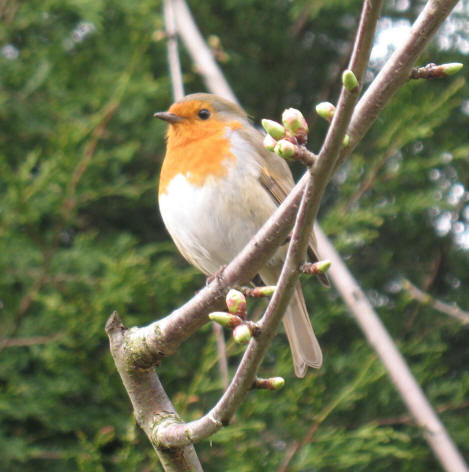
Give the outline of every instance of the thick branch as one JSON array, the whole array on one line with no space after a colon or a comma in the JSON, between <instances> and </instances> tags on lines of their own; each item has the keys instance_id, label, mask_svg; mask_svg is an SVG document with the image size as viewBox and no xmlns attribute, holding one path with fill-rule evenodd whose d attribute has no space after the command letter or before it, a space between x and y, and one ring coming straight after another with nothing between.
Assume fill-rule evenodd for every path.
<instances>
[{"instance_id":1,"label":"thick branch","mask_svg":"<svg viewBox=\"0 0 469 472\"><path fill-rule=\"evenodd\" d=\"M112 356L134 409L134 413L137 423L151 439L155 426L168 421L174 422L181 420L164 390L154 369L136 369L128 355L128 339L126 335L127 331L123 326L117 313L115 311L106 324L106 332L109 337ZM203 471L192 444L180 448L176 447L164 448L154 442L151 442L166 472L193 471Z\"/></svg>"}]
</instances>

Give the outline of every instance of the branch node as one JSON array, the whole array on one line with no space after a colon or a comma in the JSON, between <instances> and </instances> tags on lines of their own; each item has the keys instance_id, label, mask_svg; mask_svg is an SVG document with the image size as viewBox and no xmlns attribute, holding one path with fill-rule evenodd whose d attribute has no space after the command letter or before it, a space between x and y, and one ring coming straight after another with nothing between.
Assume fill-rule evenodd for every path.
<instances>
[{"instance_id":1,"label":"branch node","mask_svg":"<svg viewBox=\"0 0 469 472\"><path fill-rule=\"evenodd\" d=\"M158 414L154 415L152 424L150 428L150 439L152 443L157 447L161 447L166 448L171 441L168 437L168 432L171 436L170 428L175 425L180 425L184 423L178 414L168 412L164 414ZM192 442L188 428L184 428L184 434L188 440Z\"/></svg>"},{"instance_id":2,"label":"branch node","mask_svg":"<svg viewBox=\"0 0 469 472\"><path fill-rule=\"evenodd\" d=\"M213 424L219 428L220 428L224 426L224 424L222 421L218 420L214 417L213 411L210 411L207 415L207 417Z\"/></svg>"}]
</instances>

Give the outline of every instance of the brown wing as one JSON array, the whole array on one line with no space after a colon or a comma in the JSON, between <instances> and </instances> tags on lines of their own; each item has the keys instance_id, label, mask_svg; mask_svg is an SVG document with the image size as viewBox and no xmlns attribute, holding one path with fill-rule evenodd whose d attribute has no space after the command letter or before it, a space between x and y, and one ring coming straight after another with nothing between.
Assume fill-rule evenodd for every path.
<instances>
[{"instance_id":1,"label":"brown wing","mask_svg":"<svg viewBox=\"0 0 469 472\"><path fill-rule=\"evenodd\" d=\"M275 202L277 206L284 200L294 185L294 181L290 170L286 162L275 154L265 149L262 143L261 139L253 139L251 135L251 142L256 142L256 150L262 161L262 170L259 179L261 184ZM312 262L318 261L316 239L313 232L310 237L308 252L308 256ZM317 276L322 284L329 287L330 283L328 277L324 274Z\"/></svg>"}]
</instances>

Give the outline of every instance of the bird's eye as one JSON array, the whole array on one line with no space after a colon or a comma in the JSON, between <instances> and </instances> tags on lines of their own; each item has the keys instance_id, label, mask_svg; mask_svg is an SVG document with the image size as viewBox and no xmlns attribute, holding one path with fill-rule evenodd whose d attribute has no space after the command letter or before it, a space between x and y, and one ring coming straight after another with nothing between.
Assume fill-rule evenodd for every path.
<instances>
[{"instance_id":1,"label":"bird's eye","mask_svg":"<svg viewBox=\"0 0 469 472\"><path fill-rule=\"evenodd\" d=\"M198 113L198 117L202 120L207 120L211 115L210 111L206 109L200 109Z\"/></svg>"}]
</instances>

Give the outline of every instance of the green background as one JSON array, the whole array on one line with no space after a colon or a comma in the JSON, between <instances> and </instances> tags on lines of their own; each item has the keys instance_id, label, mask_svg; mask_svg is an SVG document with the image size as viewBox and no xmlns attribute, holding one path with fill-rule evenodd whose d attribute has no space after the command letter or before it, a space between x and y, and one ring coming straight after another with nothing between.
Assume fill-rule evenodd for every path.
<instances>
[{"instance_id":1,"label":"green background","mask_svg":"<svg viewBox=\"0 0 469 472\"><path fill-rule=\"evenodd\" d=\"M184 261L168 237L156 207L156 182L164 151L165 124L152 118L154 111L166 109L172 101L167 66L161 3L144 0L53 0L21 2L15 0L0 5L0 347L0 469L8 471L161 471L148 440L135 424L130 404L110 356L103 324L114 309L118 310L127 326L143 325L170 313L203 286L206 279ZM403 276L441 300L469 309L468 274L468 89L463 72L445 80L408 83L398 94L329 185L319 219L376 308L461 451L469 458L469 358L467 328L457 321L412 300L400 282ZM301 380L295 379L284 334L278 334L260 371L263 377L283 375L287 384L280 393L252 391L229 426L196 447L206 471L275 471L297 446L289 471L419 471L440 470L419 429L414 424L389 379L334 289L326 290L311 278L303 283L314 326L325 355L324 367ZM204 36L217 35L223 47L218 56L227 79L256 124L264 117L278 119L286 106L300 107L311 122L310 148L317 151L328 126L312 113L317 102L337 99L341 69L346 65L360 9L359 1L192 0L189 4ZM221 392L213 331L208 324L162 364L158 372L175 405L186 421L197 418L215 403ZM467 2L462 2L444 36L430 46L418 63L466 61ZM414 19L422 2L388 2L384 15L387 19ZM181 50L186 92L204 91L203 83L185 52ZM229 342L229 368L235 368L242 351ZM248 307L258 314L262 306L250 301ZM380 67L374 63L368 78Z\"/></svg>"}]
</instances>

